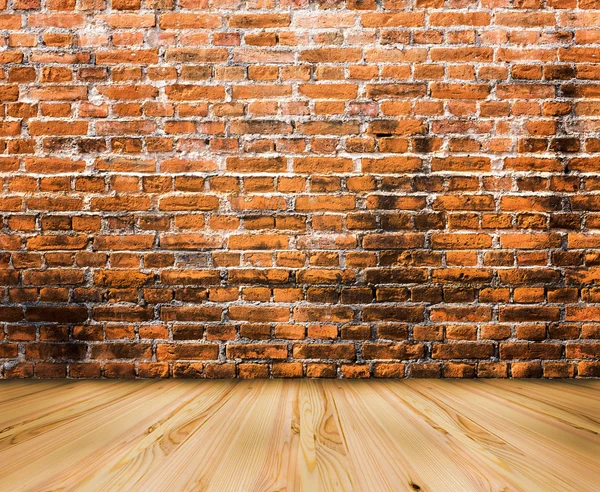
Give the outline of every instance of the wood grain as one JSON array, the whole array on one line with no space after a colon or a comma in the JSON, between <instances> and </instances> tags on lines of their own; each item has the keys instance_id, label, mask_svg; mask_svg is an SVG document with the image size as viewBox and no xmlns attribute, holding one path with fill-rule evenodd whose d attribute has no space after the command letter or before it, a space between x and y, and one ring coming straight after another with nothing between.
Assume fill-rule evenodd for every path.
<instances>
[{"instance_id":1,"label":"wood grain","mask_svg":"<svg viewBox=\"0 0 600 492\"><path fill-rule=\"evenodd\" d=\"M600 482L600 381L481 381L419 380L389 381L256 380L252 381L5 381L0 383L0 491L90 490L95 491L285 491L289 490L318 491L489 491L598 491Z\"/></svg>"}]
</instances>

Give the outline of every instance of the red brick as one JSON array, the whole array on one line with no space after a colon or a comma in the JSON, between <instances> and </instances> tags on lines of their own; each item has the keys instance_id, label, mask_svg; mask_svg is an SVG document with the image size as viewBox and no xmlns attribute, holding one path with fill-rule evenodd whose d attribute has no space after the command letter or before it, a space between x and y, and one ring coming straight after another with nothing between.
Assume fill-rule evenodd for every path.
<instances>
[{"instance_id":1,"label":"red brick","mask_svg":"<svg viewBox=\"0 0 600 492\"><path fill-rule=\"evenodd\" d=\"M279 2L238 2L233 9L212 8L206 0L93 2L19 0L1 4L0 29L7 31L0 99L4 111L0 126L3 232L0 236L0 278L5 305L1 307L3 377L75 378L484 377L599 377L600 259L600 141L597 137L600 89L597 6L594 0L487 2L479 9L465 8L466 2L343 0Z\"/></svg>"},{"instance_id":2,"label":"red brick","mask_svg":"<svg viewBox=\"0 0 600 492\"><path fill-rule=\"evenodd\" d=\"M330 359L355 360L355 350L354 345L350 344L294 344L293 349L293 357L300 359Z\"/></svg>"},{"instance_id":3,"label":"red brick","mask_svg":"<svg viewBox=\"0 0 600 492\"><path fill-rule=\"evenodd\" d=\"M173 344L161 343L156 346L156 356L159 361L182 360L217 360L219 347L215 344Z\"/></svg>"}]
</instances>

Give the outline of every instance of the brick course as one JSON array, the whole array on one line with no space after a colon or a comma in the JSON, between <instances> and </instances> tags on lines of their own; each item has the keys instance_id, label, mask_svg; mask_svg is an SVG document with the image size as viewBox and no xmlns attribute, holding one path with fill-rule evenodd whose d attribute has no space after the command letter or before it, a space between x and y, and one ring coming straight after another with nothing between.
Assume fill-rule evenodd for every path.
<instances>
[{"instance_id":1,"label":"brick course","mask_svg":"<svg viewBox=\"0 0 600 492\"><path fill-rule=\"evenodd\" d=\"M144 378L369 377L600 377L600 14L597 0L0 0L0 164L2 229L0 233L0 377Z\"/></svg>"}]
</instances>

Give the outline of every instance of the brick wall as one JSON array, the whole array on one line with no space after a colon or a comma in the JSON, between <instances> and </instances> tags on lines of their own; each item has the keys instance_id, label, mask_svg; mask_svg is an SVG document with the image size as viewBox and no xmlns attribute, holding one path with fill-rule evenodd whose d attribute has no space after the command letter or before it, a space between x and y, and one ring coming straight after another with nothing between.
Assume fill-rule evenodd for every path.
<instances>
[{"instance_id":1,"label":"brick wall","mask_svg":"<svg viewBox=\"0 0 600 492\"><path fill-rule=\"evenodd\" d=\"M2 182L0 248L0 377L449 377L600 377L600 81L600 0L0 0L0 178Z\"/></svg>"}]
</instances>

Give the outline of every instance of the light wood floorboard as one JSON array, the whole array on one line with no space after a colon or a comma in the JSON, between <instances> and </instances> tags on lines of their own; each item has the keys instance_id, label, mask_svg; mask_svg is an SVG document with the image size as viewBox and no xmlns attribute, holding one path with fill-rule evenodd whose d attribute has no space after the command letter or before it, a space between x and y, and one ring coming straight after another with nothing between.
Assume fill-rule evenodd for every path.
<instances>
[{"instance_id":1,"label":"light wood floorboard","mask_svg":"<svg viewBox=\"0 0 600 492\"><path fill-rule=\"evenodd\" d=\"M61 490L112 491L299 491L558 491L591 492L600 491L600 381L436 380L372 381L261 380L245 381L6 381L0 382L0 492Z\"/></svg>"}]
</instances>

